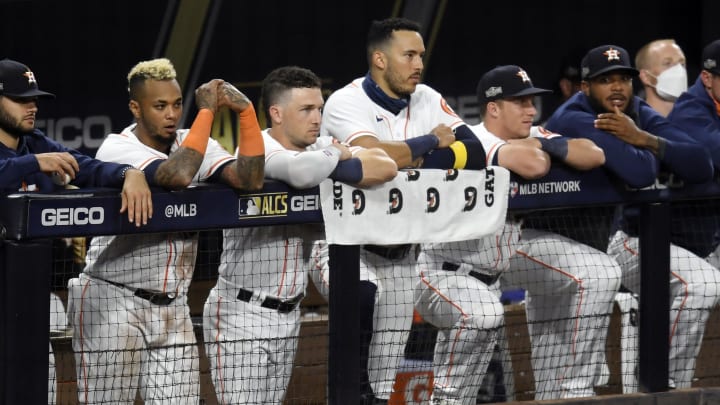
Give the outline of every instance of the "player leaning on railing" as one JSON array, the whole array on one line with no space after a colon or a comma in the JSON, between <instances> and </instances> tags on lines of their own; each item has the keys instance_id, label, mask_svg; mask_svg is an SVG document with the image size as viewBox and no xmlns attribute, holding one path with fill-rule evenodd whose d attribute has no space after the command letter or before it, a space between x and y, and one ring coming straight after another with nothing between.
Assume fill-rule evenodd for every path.
<instances>
[{"instance_id":1,"label":"player leaning on railing","mask_svg":"<svg viewBox=\"0 0 720 405\"><path fill-rule=\"evenodd\" d=\"M138 388L143 399L176 404L197 404L199 400L198 350L187 304L187 290L192 277L197 250L197 233L160 233L150 234L104 236L93 238L83 274L69 282L68 313L73 329L73 348L76 354L77 377L80 403L133 403ZM245 96L217 78L196 89L196 101L199 111L190 129L176 128L183 110L181 90L172 64L166 58L137 63L128 74L129 108L136 122L117 134L109 134L96 154L99 159L132 165L144 171L150 184L170 189L181 189L199 182L220 182L239 189L260 189L263 184L264 147L252 104ZM215 111L225 105L239 114L239 155L234 157L209 137Z\"/></svg>"}]
</instances>

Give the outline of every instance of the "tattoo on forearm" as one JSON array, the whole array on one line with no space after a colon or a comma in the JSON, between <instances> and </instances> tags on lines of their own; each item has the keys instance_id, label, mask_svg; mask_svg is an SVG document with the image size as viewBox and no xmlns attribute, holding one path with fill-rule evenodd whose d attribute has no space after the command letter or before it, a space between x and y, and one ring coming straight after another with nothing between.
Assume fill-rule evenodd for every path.
<instances>
[{"instance_id":1,"label":"tattoo on forearm","mask_svg":"<svg viewBox=\"0 0 720 405\"><path fill-rule=\"evenodd\" d=\"M158 185L165 187L172 187L187 178L193 178L196 174L203 160L204 156L194 149L181 147L170 156L168 160L161 164L155 174L155 179Z\"/></svg>"},{"instance_id":2,"label":"tattoo on forearm","mask_svg":"<svg viewBox=\"0 0 720 405\"><path fill-rule=\"evenodd\" d=\"M227 184L235 188L247 190L261 189L264 183L264 156L258 156L248 157L240 155L234 163L234 164L227 167L223 174L223 178Z\"/></svg>"}]
</instances>

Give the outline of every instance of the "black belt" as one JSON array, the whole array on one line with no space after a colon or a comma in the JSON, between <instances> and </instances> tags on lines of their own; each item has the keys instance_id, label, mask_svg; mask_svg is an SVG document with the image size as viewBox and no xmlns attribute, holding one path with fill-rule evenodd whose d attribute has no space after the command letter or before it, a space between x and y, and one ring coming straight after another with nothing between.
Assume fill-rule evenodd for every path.
<instances>
[{"instance_id":1,"label":"black belt","mask_svg":"<svg viewBox=\"0 0 720 405\"><path fill-rule=\"evenodd\" d=\"M260 306L269 309L276 310L280 313L286 314L294 310L303 298L304 297L304 293L299 294L299 295L288 300L282 300L270 297L265 297ZM253 292L244 288L240 288L237 298L238 299L245 302L250 302L253 296Z\"/></svg>"},{"instance_id":2,"label":"black belt","mask_svg":"<svg viewBox=\"0 0 720 405\"><path fill-rule=\"evenodd\" d=\"M407 256L411 249L415 245L411 244L404 244L400 245L387 246L373 245L362 245L365 250L390 260L402 260Z\"/></svg>"},{"instance_id":3,"label":"black belt","mask_svg":"<svg viewBox=\"0 0 720 405\"><path fill-rule=\"evenodd\" d=\"M166 306L170 304L175 300L176 296L175 294L162 293L143 289L138 289L130 287L120 283L114 282L108 280L100 279L105 282L120 288L128 289L129 290L134 291L134 295L139 298L146 300L153 304L162 306Z\"/></svg>"},{"instance_id":4,"label":"black belt","mask_svg":"<svg viewBox=\"0 0 720 405\"><path fill-rule=\"evenodd\" d=\"M468 274L489 286L495 283L500 277L500 273L493 275L484 274L476 271L470 271ZM447 271L457 271L460 267L460 265L454 263L448 262L443 262L442 266L442 270Z\"/></svg>"}]
</instances>

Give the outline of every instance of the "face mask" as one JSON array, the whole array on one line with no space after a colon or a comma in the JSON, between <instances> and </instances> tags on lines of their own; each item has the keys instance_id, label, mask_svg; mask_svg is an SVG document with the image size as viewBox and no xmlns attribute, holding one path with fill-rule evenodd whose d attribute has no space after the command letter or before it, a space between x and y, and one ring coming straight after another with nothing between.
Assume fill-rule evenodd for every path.
<instances>
[{"instance_id":1,"label":"face mask","mask_svg":"<svg viewBox=\"0 0 720 405\"><path fill-rule=\"evenodd\" d=\"M686 68L681 64L677 64L672 67L667 69L657 76L657 84L654 86L659 96L666 101L675 101L683 92L687 90L687 75Z\"/></svg>"}]
</instances>

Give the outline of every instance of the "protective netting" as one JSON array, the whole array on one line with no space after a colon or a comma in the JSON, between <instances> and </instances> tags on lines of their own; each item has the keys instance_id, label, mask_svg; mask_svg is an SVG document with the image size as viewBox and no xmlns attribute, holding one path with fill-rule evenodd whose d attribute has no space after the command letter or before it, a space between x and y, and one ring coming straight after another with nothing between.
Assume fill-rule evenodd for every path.
<instances>
[{"instance_id":1,"label":"protective netting","mask_svg":"<svg viewBox=\"0 0 720 405\"><path fill-rule=\"evenodd\" d=\"M362 332L362 390L364 403L426 403L430 400L469 404L538 399L556 399L638 391L639 245L634 228L615 229L616 207L595 207L572 210L514 213L496 235L480 240L429 245L367 246L360 250L359 321ZM328 320L328 248L314 224L206 231L195 233L138 235L139 245L108 237L59 239L54 242L54 264L51 290L48 400L61 404L89 403L324 404L327 400ZM717 307L719 272L715 267L714 242L700 225L681 227L672 221L674 243L671 247L670 385L678 388L720 385L720 331ZM672 214L704 218L715 216L713 204L699 200L675 207Z\"/></svg>"}]
</instances>

